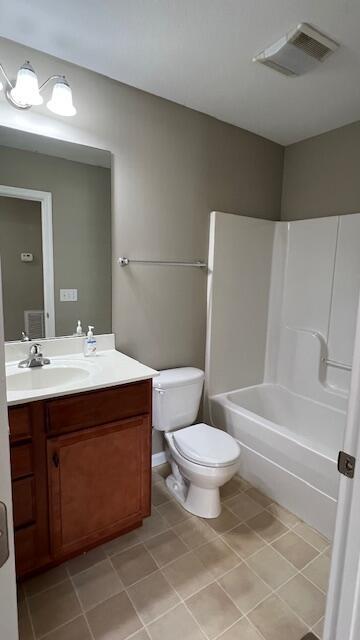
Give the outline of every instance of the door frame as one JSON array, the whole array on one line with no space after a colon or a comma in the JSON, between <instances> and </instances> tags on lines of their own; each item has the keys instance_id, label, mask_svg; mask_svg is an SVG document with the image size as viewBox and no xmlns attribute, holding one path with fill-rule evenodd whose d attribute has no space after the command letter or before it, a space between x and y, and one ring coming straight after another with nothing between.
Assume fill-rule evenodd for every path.
<instances>
[{"instance_id":1,"label":"door frame","mask_svg":"<svg viewBox=\"0 0 360 640\"><path fill-rule=\"evenodd\" d=\"M360 524L360 377L360 302L359 302L356 326L350 391L347 414L347 419L343 446L343 450L356 458L354 480L341 474L340 479L337 512L327 602L325 620L324 636L323 640L357 640L360 636L360 540L359 536Z\"/></svg>"},{"instance_id":2,"label":"door frame","mask_svg":"<svg viewBox=\"0 0 360 640\"><path fill-rule=\"evenodd\" d=\"M9 431L6 396L5 358L4 347L4 334L2 308L1 269L1 262L0 265L0 500L6 505L7 513L7 521L9 552L9 556L5 563L0 569L0 637L9 640L18 640L17 604L13 524L11 480L9 436Z\"/></svg>"},{"instance_id":3,"label":"door frame","mask_svg":"<svg viewBox=\"0 0 360 640\"><path fill-rule=\"evenodd\" d=\"M54 265L53 242L52 203L52 196L51 192L40 191L31 189L16 187L12 186L0 185L0 196L35 201L40 202L41 208L42 243L43 265L44 323L45 321L45 338L55 337L55 308L54 285Z\"/></svg>"}]
</instances>

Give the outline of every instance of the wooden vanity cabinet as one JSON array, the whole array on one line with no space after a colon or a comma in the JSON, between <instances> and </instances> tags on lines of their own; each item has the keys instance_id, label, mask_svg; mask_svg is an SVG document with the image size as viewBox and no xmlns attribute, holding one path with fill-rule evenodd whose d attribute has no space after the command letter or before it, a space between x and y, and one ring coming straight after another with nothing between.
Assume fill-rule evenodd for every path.
<instances>
[{"instance_id":1,"label":"wooden vanity cabinet","mask_svg":"<svg viewBox=\"0 0 360 640\"><path fill-rule=\"evenodd\" d=\"M46 475L46 456L44 414L42 403L34 402L33 403L9 408L11 470L12 478L14 532L16 563L18 575L24 575L49 561L48 506Z\"/></svg>"},{"instance_id":2,"label":"wooden vanity cabinet","mask_svg":"<svg viewBox=\"0 0 360 640\"><path fill-rule=\"evenodd\" d=\"M150 514L151 487L151 379L118 387L42 401L9 408L16 561L18 577L23 577L62 561L140 525L143 518Z\"/></svg>"}]
</instances>

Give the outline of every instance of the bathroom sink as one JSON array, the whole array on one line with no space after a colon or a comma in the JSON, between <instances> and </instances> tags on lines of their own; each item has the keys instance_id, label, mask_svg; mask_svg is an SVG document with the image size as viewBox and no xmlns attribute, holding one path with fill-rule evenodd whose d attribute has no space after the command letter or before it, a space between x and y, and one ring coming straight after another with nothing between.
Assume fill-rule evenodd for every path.
<instances>
[{"instance_id":1,"label":"bathroom sink","mask_svg":"<svg viewBox=\"0 0 360 640\"><path fill-rule=\"evenodd\" d=\"M6 381L8 391L16 392L50 388L61 386L65 386L85 380L90 375L90 371L83 367L72 365L64 365L50 364L42 367L25 369L20 369L13 367L7 371Z\"/></svg>"}]
</instances>

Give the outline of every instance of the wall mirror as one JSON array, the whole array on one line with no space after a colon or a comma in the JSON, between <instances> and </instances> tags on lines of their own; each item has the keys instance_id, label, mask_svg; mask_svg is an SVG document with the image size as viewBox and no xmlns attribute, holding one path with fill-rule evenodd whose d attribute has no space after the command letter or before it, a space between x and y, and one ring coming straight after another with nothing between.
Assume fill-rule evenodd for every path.
<instances>
[{"instance_id":1,"label":"wall mirror","mask_svg":"<svg viewBox=\"0 0 360 640\"><path fill-rule=\"evenodd\" d=\"M3 294L5 341L20 340L24 332L31 340L74 334L79 319L84 331L90 323L95 326L96 333L109 333L111 329L111 152L0 127L0 248Z\"/></svg>"}]
</instances>

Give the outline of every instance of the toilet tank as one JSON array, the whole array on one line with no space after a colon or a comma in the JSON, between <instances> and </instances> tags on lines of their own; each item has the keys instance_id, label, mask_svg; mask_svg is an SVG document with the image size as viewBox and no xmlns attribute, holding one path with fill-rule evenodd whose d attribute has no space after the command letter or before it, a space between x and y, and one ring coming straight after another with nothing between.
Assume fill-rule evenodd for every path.
<instances>
[{"instance_id":1,"label":"toilet tank","mask_svg":"<svg viewBox=\"0 0 360 640\"><path fill-rule=\"evenodd\" d=\"M183 368L169 369L160 371L160 374L153 379L153 427L158 430L163 431L170 431L193 424L196 419L199 409L204 379L204 372L199 369L191 367L181 367Z\"/></svg>"}]
</instances>

